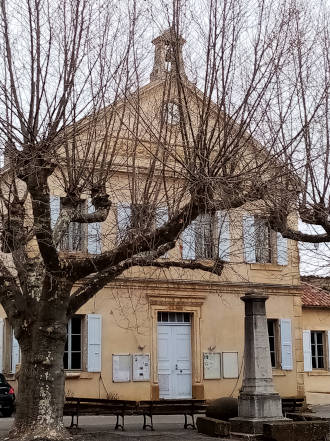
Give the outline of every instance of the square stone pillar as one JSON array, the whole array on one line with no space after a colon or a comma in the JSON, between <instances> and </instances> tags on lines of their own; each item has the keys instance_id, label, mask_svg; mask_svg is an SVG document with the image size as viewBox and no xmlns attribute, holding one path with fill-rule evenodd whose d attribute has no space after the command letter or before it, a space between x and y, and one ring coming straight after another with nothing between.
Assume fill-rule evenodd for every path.
<instances>
[{"instance_id":1,"label":"square stone pillar","mask_svg":"<svg viewBox=\"0 0 330 441\"><path fill-rule=\"evenodd\" d=\"M268 296L253 292L249 292L240 299L245 303L245 328L244 351L244 372L243 381L238 400L238 418L231 419L232 427L232 431L238 432L257 433L262 433L262 423L277 420L283 420L281 400L279 394L275 392L273 383L267 322L265 304Z\"/></svg>"}]
</instances>

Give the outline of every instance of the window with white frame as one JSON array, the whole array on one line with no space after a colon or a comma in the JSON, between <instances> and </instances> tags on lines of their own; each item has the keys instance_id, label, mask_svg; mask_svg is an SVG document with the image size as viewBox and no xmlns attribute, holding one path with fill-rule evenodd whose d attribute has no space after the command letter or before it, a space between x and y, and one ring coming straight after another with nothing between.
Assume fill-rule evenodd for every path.
<instances>
[{"instance_id":1,"label":"window with white frame","mask_svg":"<svg viewBox=\"0 0 330 441\"><path fill-rule=\"evenodd\" d=\"M59 249L63 251L76 252L87 252L91 254L99 254L101 251L101 224L98 222L88 224L75 222L70 222L63 236L59 245ZM50 200L51 216L51 227L54 228L62 207L63 198L56 196L51 196ZM83 200L78 208L83 213L93 213L94 208L90 200Z\"/></svg>"},{"instance_id":2,"label":"window with white frame","mask_svg":"<svg viewBox=\"0 0 330 441\"><path fill-rule=\"evenodd\" d=\"M267 320L268 332L269 340L270 352L271 362L272 368L276 368L279 366L278 359L278 327L278 321L273 319L269 319Z\"/></svg>"},{"instance_id":3,"label":"window with white frame","mask_svg":"<svg viewBox=\"0 0 330 441\"><path fill-rule=\"evenodd\" d=\"M303 343L304 365L304 372L310 372L315 369L330 369L330 330L303 330Z\"/></svg>"},{"instance_id":4,"label":"window with white frame","mask_svg":"<svg viewBox=\"0 0 330 441\"><path fill-rule=\"evenodd\" d=\"M243 232L244 254L244 258L247 263L276 263L280 265L288 265L288 248L287 239L280 234L272 230L267 220L261 216L247 214L243 216Z\"/></svg>"},{"instance_id":5,"label":"window with white frame","mask_svg":"<svg viewBox=\"0 0 330 441\"><path fill-rule=\"evenodd\" d=\"M102 348L102 317L98 314L89 314L85 316L78 315L74 316L68 321L67 328L67 341L66 341L63 361L64 369L71 370L81 370L85 369L89 372L101 372Z\"/></svg>"},{"instance_id":6,"label":"window with white frame","mask_svg":"<svg viewBox=\"0 0 330 441\"><path fill-rule=\"evenodd\" d=\"M325 333L322 331L311 331L311 348L312 364L312 368L315 369L324 369L325 367Z\"/></svg>"},{"instance_id":7,"label":"window with white frame","mask_svg":"<svg viewBox=\"0 0 330 441\"><path fill-rule=\"evenodd\" d=\"M208 213L199 215L182 233L182 258L187 260L202 259L213 259L218 257L225 261L229 261L230 257L230 236L229 215L222 211L218 211L212 214Z\"/></svg>"},{"instance_id":8,"label":"window with white frame","mask_svg":"<svg viewBox=\"0 0 330 441\"><path fill-rule=\"evenodd\" d=\"M275 368L285 370L293 370L293 356L292 333L292 323L291 319L267 319L267 323L269 342L270 355L272 368Z\"/></svg>"}]
</instances>

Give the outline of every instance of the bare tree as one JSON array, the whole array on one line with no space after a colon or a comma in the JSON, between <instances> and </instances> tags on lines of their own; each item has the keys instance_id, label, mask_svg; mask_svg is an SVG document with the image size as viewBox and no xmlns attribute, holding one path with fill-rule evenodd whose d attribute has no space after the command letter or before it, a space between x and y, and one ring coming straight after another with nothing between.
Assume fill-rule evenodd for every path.
<instances>
[{"instance_id":1,"label":"bare tree","mask_svg":"<svg viewBox=\"0 0 330 441\"><path fill-rule=\"evenodd\" d=\"M276 92L278 66L285 62L290 44L291 11L286 1L276 6L267 0L251 5L239 0L207 1L199 3L207 15L176 1L160 21L170 29L154 40L155 62L150 84L140 88L145 67L139 43L150 9L138 9L136 2L116 2L27 0L20 2L1 0L1 51L2 55L0 132L5 150L6 165L1 174L2 255L0 299L20 345L22 356L19 380L19 396L13 436L28 440L41 435L46 439L60 439L65 437L62 420L64 392L63 357L68 319L100 290L132 267L199 269L220 275L226 262L211 245L207 255L202 250L201 259L160 258L173 249L180 236L192 222L202 222L219 210L231 210L278 192L288 171L279 159L284 151L275 143L269 143L266 150L253 138L269 110L270 97ZM191 52L191 67L200 62L189 82L183 64L182 48L184 41L181 34L189 22L199 59ZM97 223L102 223L102 251L96 246L88 254L83 232ZM56 222L51 211L53 194L62 196ZM207 242L207 228L203 228L203 240Z\"/></svg>"},{"instance_id":2,"label":"bare tree","mask_svg":"<svg viewBox=\"0 0 330 441\"><path fill-rule=\"evenodd\" d=\"M277 70L276 77L277 102L275 107L276 111L270 113L263 128L269 139L280 146L284 154L282 159L291 171L295 179L288 178L286 185L287 191L274 197L270 203L271 225L286 237L302 243L302 257L308 249L309 263L303 270L316 272L322 268L322 274L329 266L328 245L330 241L330 147L329 128L330 106L329 96L330 86L330 43L329 24L330 12L328 3L318 2L312 6L308 2L296 1L291 4L292 24L290 31L290 50L288 54L287 63ZM295 225L288 223L288 214L294 210L298 211L301 222Z\"/></svg>"}]
</instances>

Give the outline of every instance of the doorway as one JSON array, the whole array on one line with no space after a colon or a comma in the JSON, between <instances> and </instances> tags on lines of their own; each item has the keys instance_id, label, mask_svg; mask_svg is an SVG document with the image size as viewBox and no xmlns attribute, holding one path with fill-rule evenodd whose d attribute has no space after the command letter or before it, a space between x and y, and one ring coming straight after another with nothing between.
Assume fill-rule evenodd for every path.
<instances>
[{"instance_id":1,"label":"doorway","mask_svg":"<svg viewBox=\"0 0 330 441\"><path fill-rule=\"evenodd\" d=\"M183 312L170 312L160 311L158 314L158 371L159 397L163 399L187 399L192 398L192 368L191 345L191 314Z\"/></svg>"}]
</instances>

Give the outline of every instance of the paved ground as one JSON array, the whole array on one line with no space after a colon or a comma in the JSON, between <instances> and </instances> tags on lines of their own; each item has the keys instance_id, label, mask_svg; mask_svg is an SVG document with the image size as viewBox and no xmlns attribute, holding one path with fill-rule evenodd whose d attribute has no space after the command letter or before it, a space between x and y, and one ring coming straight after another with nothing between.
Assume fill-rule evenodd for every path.
<instances>
[{"instance_id":1,"label":"paved ground","mask_svg":"<svg viewBox=\"0 0 330 441\"><path fill-rule=\"evenodd\" d=\"M212 439L193 430L183 430L184 416L154 416L154 432L142 430L142 426L143 418L138 416L125 417L125 423L126 431L122 432L114 431L115 417L109 416L86 416L80 418L80 430L76 433L80 434L79 441L199 441L204 441ZM0 441L5 440L9 429L13 422L13 418L0 418ZM316 416L330 418L330 405L321 405L312 407ZM71 419L65 416L65 425L69 426ZM87 432L91 435L87 437Z\"/></svg>"},{"instance_id":2,"label":"paved ground","mask_svg":"<svg viewBox=\"0 0 330 441\"><path fill-rule=\"evenodd\" d=\"M143 420L142 416L130 416L125 418L125 432L118 431L114 431L116 418L111 416L83 416L79 418L79 425L81 429L76 433L81 434L82 441L88 438L83 435L87 432L93 434L88 440L103 441L143 441L147 440L152 441L193 441L201 440L206 441L209 437L199 434L193 429L183 430L184 416L156 416L153 418L155 431L143 431L142 426ZM0 418L0 440L4 441L10 427L13 423L13 418ZM66 427L70 425L71 417L64 417Z\"/></svg>"}]
</instances>

